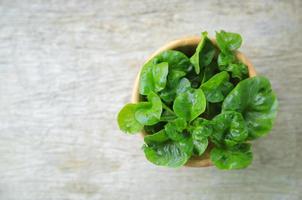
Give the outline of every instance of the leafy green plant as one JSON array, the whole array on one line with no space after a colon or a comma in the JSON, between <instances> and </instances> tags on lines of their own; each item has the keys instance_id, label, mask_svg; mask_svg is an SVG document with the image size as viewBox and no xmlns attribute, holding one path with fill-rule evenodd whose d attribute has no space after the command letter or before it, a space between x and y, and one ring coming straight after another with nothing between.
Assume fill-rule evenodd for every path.
<instances>
[{"instance_id":1,"label":"leafy green plant","mask_svg":"<svg viewBox=\"0 0 302 200\"><path fill-rule=\"evenodd\" d=\"M118 114L118 125L121 130L129 134L144 132L144 141L143 150L147 159L156 165L171 167L179 167L185 165L192 156L203 156L208 150L212 162L218 169L241 169L250 165L253 158L250 141L265 135L271 130L276 117L278 105L276 96L268 79L262 76L248 77L248 70L246 65L237 59L237 51L243 42L240 34L221 31L216 33L216 42L208 38L207 32L203 32L199 43L194 54L190 58L183 52L172 50L165 51L155 56L144 65L140 73L139 86L139 92L141 96L141 101L135 104L131 103L125 105Z\"/></svg>"}]
</instances>

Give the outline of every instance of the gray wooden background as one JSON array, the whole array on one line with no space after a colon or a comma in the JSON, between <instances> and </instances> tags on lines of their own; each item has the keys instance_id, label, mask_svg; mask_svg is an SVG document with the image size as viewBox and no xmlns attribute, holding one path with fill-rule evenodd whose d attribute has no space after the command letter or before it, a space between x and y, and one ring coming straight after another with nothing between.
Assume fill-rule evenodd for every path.
<instances>
[{"instance_id":1,"label":"gray wooden background","mask_svg":"<svg viewBox=\"0 0 302 200\"><path fill-rule=\"evenodd\" d=\"M295 200L302 199L302 115L302 0L232 1L213 0L193 1L126 0L122 1L106 0L79 0L73 1L43 0L0 0L0 200L80 200L87 199L100 200L115 199L122 200L131 199L148 200L152 199L179 200L227 200L253 199ZM254 162L248 169L237 171L220 171L214 168L191 168L169 169L154 166L146 161L141 150L142 140L139 135L129 136L119 131L116 122L117 111L130 100L133 81L140 67L149 54L162 45L171 40L188 35L195 35L207 29L212 36L219 29L241 33L244 39L242 50L252 60L258 72L270 78L279 99L280 107L275 126L271 134L255 142L254 149Z\"/></svg>"}]
</instances>

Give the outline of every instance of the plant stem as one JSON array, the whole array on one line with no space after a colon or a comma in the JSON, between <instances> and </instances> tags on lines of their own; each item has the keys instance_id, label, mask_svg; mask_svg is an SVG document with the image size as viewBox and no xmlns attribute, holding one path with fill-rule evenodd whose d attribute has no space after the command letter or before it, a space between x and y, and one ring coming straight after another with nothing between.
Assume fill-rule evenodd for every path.
<instances>
[{"instance_id":1,"label":"plant stem","mask_svg":"<svg viewBox=\"0 0 302 200\"><path fill-rule=\"evenodd\" d=\"M210 103L208 101L206 104L207 117L210 118Z\"/></svg>"},{"instance_id":2,"label":"plant stem","mask_svg":"<svg viewBox=\"0 0 302 200\"><path fill-rule=\"evenodd\" d=\"M173 110L170 109L167 105L162 102L162 105L165 110L174 115L176 114L174 113Z\"/></svg>"}]
</instances>

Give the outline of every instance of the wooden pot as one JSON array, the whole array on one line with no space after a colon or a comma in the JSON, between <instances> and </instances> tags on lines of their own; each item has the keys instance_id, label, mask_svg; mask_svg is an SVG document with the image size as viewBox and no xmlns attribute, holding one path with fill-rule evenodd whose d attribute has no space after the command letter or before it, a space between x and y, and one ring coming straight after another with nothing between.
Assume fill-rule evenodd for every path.
<instances>
[{"instance_id":1,"label":"wooden pot","mask_svg":"<svg viewBox=\"0 0 302 200\"><path fill-rule=\"evenodd\" d=\"M169 50L177 50L182 52L189 56L193 55L200 40L200 36L188 36L190 37L186 37L179 39L175 40L166 44L157 50L152 54L149 57L146 62L147 62L155 56L162 52L162 51ZM212 164L210 160L210 155L211 145L209 145L209 146L205 152L202 156L192 156L185 165L185 166L190 167L204 167L211 166ZM248 68L249 73L249 77L252 77L256 75L256 72L253 65L247 57L242 53L238 51L236 51L236 56L238 60L245 64ZM140 74L139 72L136 78L133 90L132 97L131 101L134 103L138 103L139 101L140 94L139 93L139 78ZM211 38L212 43L217 46L216 41L214 38L213 38ZM144 137L147 133L143 131L142 130L141 135Z\"/></svg>"}]
</instances>

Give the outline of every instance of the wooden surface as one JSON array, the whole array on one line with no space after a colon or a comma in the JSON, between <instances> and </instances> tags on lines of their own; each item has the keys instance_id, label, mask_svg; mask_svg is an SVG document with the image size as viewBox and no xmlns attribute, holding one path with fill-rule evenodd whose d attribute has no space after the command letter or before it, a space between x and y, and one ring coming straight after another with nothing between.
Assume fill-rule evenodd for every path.
<instances>
[{"instance_id":1,"label":"wooden surface","mask_svg":"<svg viewBox=\"0 0 302 200\"><path fill-rule=\"evenodd\" d=\"M50 1L0 0L0 7L0 200L79 200L86 199L101 200L148 199L187 200L242 199L295 200L302 199L302 133L301 129L302 117L302 35L302 0L272 1L220 1L216 0L198 1L166 1L152 0L148 1L134 0L117 1L109 0L64 1L54 0ZM210 35L220 29L242 33L244 40L242 50L252 61L258 72L270 78L279 100L279 113L273 130L270 134L254 143L254 162L248 169L237 171L220 171L214 168L191 168L169 169L154 166L147 162L141 150L142 140L140 136L127 136L119 131L116 122L117 111L130 100L132 85L141 65L151 52L167 42L184 36L198 34L203 30L208 30Z\"/></svg>"}]
</instances>

